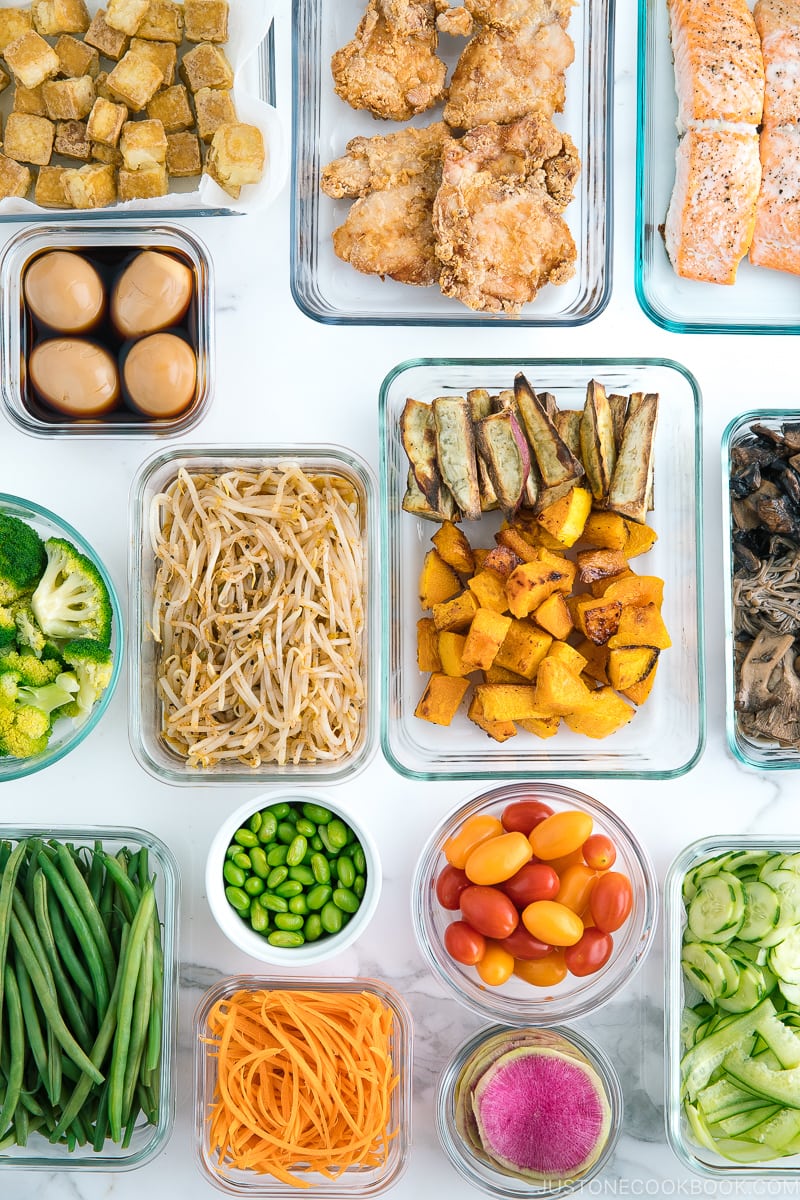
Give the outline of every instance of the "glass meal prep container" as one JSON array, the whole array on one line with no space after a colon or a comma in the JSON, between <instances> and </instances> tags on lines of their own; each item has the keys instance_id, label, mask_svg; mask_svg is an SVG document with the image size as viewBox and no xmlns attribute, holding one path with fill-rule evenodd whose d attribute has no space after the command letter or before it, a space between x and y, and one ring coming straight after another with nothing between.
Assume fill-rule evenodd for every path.
<instances>
[{"instance_id":1,"label":"glass meal prep container","mask_svg":"<svg viewBox=\"0 0 800 1200\"><path fill-rule=\"evenodd\" d=\"M197 1164L205 1180L229 1195L263 1197L272 1200L297 1194L299 1189L266 1174L220 1167L218 1153L210 1148L209 1119L217 1080L216 1057L208 1043L210 1013L215 1004L241 990L312 991L326 993L364 993L375 996L392 1014L390 1053L398 1082L391 1094L388 1118L389 1139L384 1160L372 1167L351 1167L332 1180L310 1170L302 1194L328 1200L348 1196L363 1198L376 1196L388 1190L398 1182L408 1165L412 1140L412 1054L413 1032L412 1018L404 1000L392 987L380 980L362 977L321 978L310 976L302 978L243 974L224 978L205 993L195 1012L193 1030L195 1097L194 1147Z\"/></svg>"},{"instance_id":2,"label":"glass meal prep container","mask_svg":"<svg viewBox=\"0 0 800 1200\"><path fill-rule=\"evenodd\" d=\"M612 204L612 149L614 0L602 0L576 7L568 30L575 44L575 61L566 74L566 106L554 123L573 137L583 164L574 199L564 213L579 254L574 278L561 286L547 285L518 316L475 312L455 300L444 297L436 286L423 288L363 274L335 256L330 236L349 211L350 201L334 201L319 190L323 166L342 154L349 139L391 132L399 126L375 121L368 112L353 110L335 94L330 69L331 55L351 39L364 11L360 0L335 4L328 0L293 0L294 157L292 174L291 283L295 303L311 318L329 324L578 326L600 315L609 300L611 285ZM437 54L452 67L466 42L441 35ZM441 108L433 108L409 123L422 128L441 118Z\"/></svg>"},{"instance_id":3,"label":"glass meal prep container","mask_svg":"<svg viewBox=\"0 0 800 1200\"><path fill-rule=\"evenodd\" d=\"M705 737L705 710L702 605L702 556L701 401L696 380L681 364L662 359L420 359L400 364L385 378L380 394L383 677L382 681L381 742L385 756L396 771L410 778L487 779L626 777L674 778L690 770L702 751ZM449 727L436 726L413 715L426 679L417 667L417 620L423 615L418 596L419 572L437 525L401 510L409 466L399 431L399 419L408 396L424 402L482 386L494 392L512 386L516 372L523 371L535 389L552 391L560 408L583 408L588 381L596 377L610 392L652 391L660 394L655 455L655 509L647 520L659 536L651 552L633 561L635 572L655 574L665 580L663 614L673 645L659 658L659 675L650 697L628 725L607 739L593 740L562 727L547 741L522 732L505 743L494 742L459 710ZM478 525L465 521L462 527L472 545L491 545L501 515L489 512Z\"/></svg>"},{"instance_id":4,"label":"glass meal prep container","mask_svg":"<svg viewBox=\"0 0 800 1200\"><path fill-rule=\"evenodd\" d=\"M163 1016L159 1077L156 1086L159 1096L158 1124L149 1126L140 1116L127 1149L107 1140L102 1151L96 1153L89 1144L70 1152L65 1145L51 1143L37 1133L31 1133L26 1147L15 1146L0 1151L0 1179L5 1171L37 1169L54 1173L65 1171L108 1172L126 1171L145 1165L163 1151L171 1135L174 1121L177 1079L176 1063L178 968L178 928L180 885L179 867L170 849L156 836L142 829L112 826L16 826L3 823L0 827L0 840L17 840L34 837L57 840L91 848L98 839L112 855L124 847L134 852L145 849L148 855L150 875L155 877L155 896L161 925L164 969L162 1000ZM14 1185L6 1180L3 1190L6 1195L15 1194Z\"/></svg>"},{"instance_id":5,"label":"glass meal prep container","mask_svg":"<svg viewBox=\"0 0 800 1200\"><path fill-rule=\"evenodd\" d=\"M142 437L182 434L194 427L207 412L213 393L214 369L214 275L210 255L204 243L193 233L179 226L130 221L116 227L107 222L97 222L93 221L61 226L36 224L17 233L9 240L0 258L0 334L3 359L7 365L0 384L5 412L14 425L25 433L43 437L61 436ZM35 337L24 299L23 284L25 272L40 256L52 250L71 251L82 254L104 274L124 262L121 253L132 259L139 250L162 250L185 264L192 271L194 295L187 312L175 326L196 352L197 375L194 399L185 411L173 417L144 417L123 403L103 417L71 418L39 402L31 383L27 366L29 348L48 335ZM114 355L119 338L109 330L107 316L98 329L76 335L104 346L107 342Z\"/></svg>"},{"instance_id":6,"label":"glass meal prep container","mask_svg":"<svg viewBox=\"0 0 800 1200\"><path fill-rule=\"evenodd\" d=\"M129 660L129 738L136 758L144 769L164 782L190 786L239 784L256 787L271 783L315 784L339 783L354 776L367 765L375 748L377 728L378 636L378 592L376 486L370 467L358 456L345 448L322 445L291 446L213 446L179 447L157 453L143 464L131 488L129 565L131 653ZM206 769L191 767L162 737L162 705L157 691L158 647L151 634L152 611L156 566L150 543L150 510L153 499L176 479L180 470L221 472L233 468L267 470L284 464L296 464L308 475L338 475L353 490L364 555L364 622L361 652L361 676L365 691L357 738L350 752L337 760L281 765L266 762L256 768L232 761L218 763Z\"/></svg>"}]
</instances>

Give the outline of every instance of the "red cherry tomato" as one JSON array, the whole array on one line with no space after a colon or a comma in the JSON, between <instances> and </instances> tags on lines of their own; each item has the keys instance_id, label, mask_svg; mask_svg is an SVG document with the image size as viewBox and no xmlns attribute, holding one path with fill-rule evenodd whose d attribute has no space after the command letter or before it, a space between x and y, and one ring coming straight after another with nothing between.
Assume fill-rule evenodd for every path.
<instances>
[{"instance_id":1,"label":"red cherry tomato","mask_svg":"<svg viewBox=\"0 0 800 1200\"><path fill-rule=\"evenodd\" d=\"M494 939L501 939L510 935L519 924L519 915L511 899L497 888L488 886L469 886L460 895L460 906L463 917L472 927L485 936Z\"/></svg>"},{"instance_id":2,"label":"red cherry tomato","mask_svg":"<svg viewBox=\"0 0 800 1200\"><path fill-rule=\"evenodd\" d=\"M445 948L454 960L465 965L476 965L482 958L486 949L486 940L483 935L473 928L466 921L457 921L448 925L445 931L443 940Z\"/></svg>"},{"instance_id":3,"label":"red cherry tomato","mask_svg":"<svg viewBox=\"0 0 800 1200\"><path fill-rule=\"evenodd\" d=\"M592 893L590 903L591 911L596 927L606 933L615 932L626 921L633 907L633 894L630 880L620 872L609 871L599 876Z\"/></svg>"},{"instance_id":4,"label":"red cherry tomato","mask_svg":"<svg viewBox=\"0 0 800 1200\"><path fill-rule=\"evenodd\" d=\"M498 943L517 959L525 961L537 960L549 955L553 947L533 937L520 923L511 935L503 939Z\"/></svg>"},{"instance_id":5,"label":"red cherry tomato","mask_svg":"<svg viewBox=\"0 0 800 1200\"><path fill-rule=\"evenodd\" d=\"M470 882L464 871L448 864L441 871L436 881L436 894L438 902L443 908L453 911L458 910L461 893L470 886Z\"/></svg>"},{"instance_id":6,"label":"red cherry tomato","mask_svg":"<svg viewBox=\"0 0 800 1200\"><path fill-rule=\"evenodd\" d=\"M560 883L558 875L549 864L537 863L527 863L509 879L498 886L520 910L535 900L550 900L555 898L559 890Z\"/></svg>"},{"instance_id":7,"label":"red cherry tomato","mask_svg":"<svg viewBox=\"0 0 800 1200\"><path fill-rule=\"evenodd\" d=\"M585 976L595 973L603 967L610 957L613 950L613 940L610 934L593 927L585 930L580 940L564 950L564 960L570 973L576 976Z\"/></svg>"},{"instance_id":8,"label":"red cherry tomato","mask_svg":"<svg viewBox=\"0 0 800 1200\"><path fill-rule=\"evenodd\" d=\"M605 871L612 867L616 859L616 849L610 838L602 834L592 834L584 843L582 849L583 858L587 866L599 871Z\"/></svg>"},{"instance_id":9,"label":"red cherry tomato","mask_svg":"<svg viewBox=\"0 0 800 1200\"><path fill-rule=\"evenodd\" d=\"M508 832L522 832L526 837L540 823L547 817L553 814L552 808L539 800L528 800L511 803L504 809L501 815L501 821L504 829Z\"/></svg>"}]
</instances>

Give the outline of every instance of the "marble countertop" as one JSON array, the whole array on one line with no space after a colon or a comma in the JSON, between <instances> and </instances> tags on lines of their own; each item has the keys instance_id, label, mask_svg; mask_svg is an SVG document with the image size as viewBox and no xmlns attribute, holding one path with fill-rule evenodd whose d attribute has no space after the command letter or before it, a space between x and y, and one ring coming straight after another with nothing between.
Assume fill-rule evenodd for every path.
<instances>
[{"instance_id":1,"label":"marble countertop","mask_svg":"<svg viewBox=\"0 0 800 1200\"><path fill-rule=\"evenodd\" d=\"M708 716L707 748L695 769L677 782L585 781L584 789L615 809L649 848L662 882L670 860L689 841L714 833L745 832L779 835L798 831L794 774L758 773L741 767L726 750L722 612L720 434L731 417L749 407L794 404L798 390L795 339L676 336L656 329L638 309L633 288L636 10L634 0L620 0L617 12L614 291L606 313L578 330L332 328L312 323L295 308L289 289L288 194L265 215L195 223L215 261L217 294L217 379L213 406L192 442L327 442L349 445L377 468L377 393L389 368L413 356L661 356L679 360L697 376L703 393L704 421L706 624ZM224 815L256 790L166 787L145 774L132 757L126 730L126 688L124 678L100 727L76 751L50 769L2 788L0 819L6 822L132 824L149 828L169 844L181 865L182 897L177 1120L172 1138L159 1159L129 1174L0 1172L2 1200L76 1200L209 1197L217 1193L200 1175L194 1162L192 1106L192 1017L203 990L222 975L259 969L225 940L211 918L202 887L207 846ZM368 769L338 792L375 834L386 878L378 915L359 944L324 966L323 974L380 976L403 992L414 1015L414 1129L410 1167L395 1191L396 1200L418 1200L438 1194L461 1200L474 1194L445 1160L434 1133L433 1099L437 1074L453 1050L481 1022L443 993L416 950L409 918L409 886L416 858L434 820L477 789L463 783L411 783L394 774L378 752ZM666 1145L663 1127L663 963L659 936L648 963L616 1000L582 1025L606 1048L622 1076L626 1102L625 1132L610 1167L586 1188L592 1195L716 1195L717 1185L689 1174ZM90 538L124 591L130 482L141 461L156 449L151 441L31 440L0 420L1 490L28 496L59 512ZM288 16L283 12L277 31L279 104L289 116L290 39ZM789 1194L792 1184L770 1183L768 1195Z\"/></svg>"}]
</instances>

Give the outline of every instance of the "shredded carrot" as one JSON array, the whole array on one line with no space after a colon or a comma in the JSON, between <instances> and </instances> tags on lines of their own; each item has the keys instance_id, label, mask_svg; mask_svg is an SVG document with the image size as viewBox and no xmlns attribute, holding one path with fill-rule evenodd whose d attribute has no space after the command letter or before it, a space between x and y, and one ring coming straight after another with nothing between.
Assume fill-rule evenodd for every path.
<instances>
[{"instance_id":1,"label":"shredded carrot","mask_svg":"<svg viewBox=\"0 0 800 1200\"><path fill-rule=\"evenodd\" d=\"M373 993L278 990L241 990L215 1004L209 1013L207 1042L214 1048L217 1065L216 1087L209 1117L211 1153L217 1155L216 1168L221 1175L232 1170L255 1171L296 1187L310 1187L309 1172L332 1180L350 1168L370 1169L384 1164L397 1129L392 1126L391 1095L399 1081L391 1059L393 1012Z\"/></svg>"}]
</instances>

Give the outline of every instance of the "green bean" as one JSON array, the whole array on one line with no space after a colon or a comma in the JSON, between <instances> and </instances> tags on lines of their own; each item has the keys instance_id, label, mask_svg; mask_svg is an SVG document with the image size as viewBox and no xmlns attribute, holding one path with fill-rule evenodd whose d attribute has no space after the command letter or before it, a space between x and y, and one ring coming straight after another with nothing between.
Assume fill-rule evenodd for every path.
<instances>
[{"instance_id":1,"label":"green bean","mask_svg":"<svg viewBox=\"0 0 800 1200\"><path fill-rule=\"evenodd\" d=\"M258 833L259 841L264 845L272 841L275 836L278 822L274 813L269 810L264 810L261 814L261 825Z\"/></svg>"},{"instance_id":2,"label":"green bean","mask_svg":"<svg viewBox=\"0 0 800 1200\"><path fill-rule=\"evenodd\" d=\"M161 1036L163 1021L164 960L160 926L157 911L154 911L153 921L155 934L153 976L153 991L144 1064L144 1073L148 1082L153 1073L157 1069L161 1052Z\"/></svg>"},{"instance_id":3,"label":"green bean","mask_svg":"<svg viewBox=\"0 0 800 1200\"><path fill-rule=\"evenodd\" d=\"M86 1023L58 952L50 920L46 878L40 869L34 878L34 910L37 927L52 974L56 991L60 999L70 1025L80 1043L85 1046L90 1040L89 1028Z\"/></svg>"},{"instance_id":4,"label":"green bean","mask_svg":"<svg viewBox=\"0 0 800 1200\"><path fill-rule=\"evenodd\" d=\"M7 1076L6 1090L0 1115L0 1135L4 1132L12 1122L20 1097L22 1086L25 1062L25 1046L22 1007L16 977L10 964L6 961L4 971L5 1005L7 1014L10 1052L10 1064ZM12 913L10 920L13 927L14 918Z\"/></svg>"},{"instance_id":5,"label":"green bean","mask_svg":"<svg viewBox=\"0 0 800 1200\"><path fill-rule=\"evenodd\" d=\"M309 867L302 865L299 865L289 868L289 879L300 882L303 886L309 887L314 885L316 881L313 871Z\"/></svg>"},{"instance_id":6,"label":"green bean","mask_svg":"<svg viewBox=\"0 0 800 1200\"><path fill-rule=\"evenodd\" d=\"M289 872L288 866L281 865L273 868L270 872L267 878L267 889L273 890L287 879Z\"/></svg>"},{"instance_id":7,"label":"green bean","mask_svg":"<svg viewBox=\"0 0 800 1200\"><path fill-rule=\"evenodd\" d=\"M52 1104L56 1107L60 1102L63 1078L63 1059L61 1049L57 1042L51 1026L47 1025L47 1035L48 1039L47 1052L48 1075L46 1088Z\"/></svg>"},{"instance_id":8,"label":"green bean","mask_svg":"<svg viewBox=\"0 0 800 1200\"><path fill-rule=\"evenodd\" d=\"M277 913L274 917L274 924L278 930L297 932L301 930L304 924L302 916L288 912L284 913Z\"/></svg>"},{"instance_id":9,"label":"green bean","mask_svg":"<svg viewBox=\"0 0 800 1200\"><path fill-rule=\"evenodd\" d=\"M129 1052L124 1076L122 1114L123 1123L127 1125L132 1118L132 1108L136 1083L145 1051L149 1012L152 994L154 955L154 931L152 921L147 926L144 946L134 995Z\"/></svg>"},{"instance_id":10,"label":"green bean","mask_svg":"<svg viewBox=\"0 0 800 1200\"><path fill-rule=\"evenodd\" d=\"M108 934L86 881L79 871L73 858L65 846L59 845L57 850L58 860L62 875L70 889L84 918L99 952L109 989L113 986L116 970L116 961ZM139 870L147 871L147 851L144 846L139 853Z\"/></svg>"},{"instance_id":11,"label":"green bean","mask_svg":"<svg viewBox=\"0 0 800 1200\"><path fill-rule=\"evenodd\" d=\"M131 1027L137 978L141 964L148 932L152 927L153 914L155 910L155 896L152 883L148 883L143 892L141 901L133 922L124 955L119 968L121 981L117 1007L117 1025L109 1072L109 1121L113 1140L118 1141L122 1135L123 1109L123 1091L126 1067L131 1041Z\"/></svg>"},{"instance_id":12,"label":"green bean","mask_svg":"<svg viewBox=\"0 0 800 1200\"><path fill-rule=\"evenodd\" d=\"M40 1076L43 1081L48 1079L48 1067L47 1052L29 976L19 955L15 955L15 971L28 1047ZM55 1103L53 1096L48 1093L51 1103Z\"/></svg>"},{"instance_id":13,"label":"green bean","mask_svg":"<svg viewBox=\"0 0 800 1200\"><path fill-rule=\"evenodd\" d=\"M36 867L36 857L40 850L44 845L42 839L38 837L28 838L28 855L24 877L22 883L22 889L25 899L29 906L32 906L32 882Z\"/></svg>"},{"instance_id":14,"label":"green bean","mask_svg":"<svg viewBox=\"0 0 800 1200\"><path fill-rule=\"evenodd\" d=\"M98 1016L101 1021L109 1001L110 986L113 981L113 968L111 982L108 978L107 970L91 929L66 881L44 852L39 853L39 863L50 885L61 904L65 917L74 930L86 960L92 984Z\"/></svg>"},{"instance_id":15,"label":"green bean","mask_svg":"<svg viewBox=\"0 0 800 1200\"><path fill-rule=\"evenodd\" d=\"M316 825L327 825L333 818L333 813L325 807L312 803L302 803L302 814Z\"/></svg>"},{"instance_id":16,"label":"green bean","mask_svg":"<svg viewBox=\"0 0 800 1200\"><path fill-rule=\"evenodd\" d=\"M275 889L275 895L289 899L302 893L303 889L303 885L295 880L286 880Z\"/></svg>"},{"instance_id":17,"label":"green bean","mask_svg":"<svg viewBox=\"0 0 800 1200\"><path fill-rule=\"evenodd\" d=\"M293 839L288 849L286 861L287 866L292 867L300 864L307 850L307 839L301 834L297 834Z\"/></svg>"},{"instance_id":18,"label":"green bean","mask_svg":"<svg viewBox=\"0 0 800 1200\"><path fill-rule=\"evenodd\" d=\"M107 1136L108 1124L108 1084L104 1084L101 1092L96 1121L93 1143L93 1150L98 1153L102 1151Z\"/></svg>"},{"instance_id":19,"label":"green bean","mask_svg":"<svg viewBox=\"0 0 800 1200\"><path fill-rule=\"evenodd\" d=\"M129 876L124 860L104 853L104 862L107 872L111 875L120 894L123 915L128 922L132 921L139 902L140 892Z\"/></svg>"},{"instance_id":20,"label":"green bean","mask_svg":"<svg viewBox=\"0 0 800 1200\"><path fill-rule=\"evenodd\" d=\"M102 845L99 841L95 841L91 862L88 881L88 885L95 905L99 908L101 898L104 875L101 855Z\"/></svg>"},{"instance_id":21,"label":"green bean","mask_svg":"<svg viewBox=\"0 0 800 1200\"><path fill-rule=\"evenodd\" d=\"M360 900L353 892L346 888L336 888L333 893L332 900L336 907L351 915L357 911L360 905Z\"/></svg>"},{"instance_id":22,"label":"green bean","mask_svg":"<svg viewBox=\"0 0 800 1200\"><path fill-rule=\"evenodd\" d=\"M27 841L21 840L9 855L0 884L0 1017L3 1011L3 998L5 973L12 907L12 899L18 873L23 863L27 848ZM0 1048L2 1045L3 1023L0 1019ZM4 1131L0 1126L0 1135Z\"/></svg>"},{"instance_id":23,"label":"green bean","mask_svg":"<svg viewBox=\"0 0 800 1200\"><path fill-rule=\"evenodd\" d=\"M277 929L270 933L267 938L268 943L276 947L285 948L296 948L304 945L304 938L301 933L281 930Z\"/></svg>"},{"instance_id":24,"label":"green bean","mask_svg":"<svg viewBox=\"0 0 800 1200\"><path fill-rule=\"evenodd\" d=\"M21 892L18 888L14 894L12 902L12 910L19 920L26 937L40 965L49 987L54 991L54 980L35 921Z\"/></svg>"},{"instance_id":25,"label":"green bean","mask_svg":"<svg viewBox=\"0 0 800 1200\"><path fill-rule=\"evenodd\" d=\"M312 942L318 940L323 933L321 921L319 913L311 913L304 922L303 933L306 941Z\"/></svg>"},{"instance_id":26,"label":"green bean","mask_svg":"<svg viewBox=\"0 0 800 1200\"><path fill-rule=\"evenodd\" d=\"M48 908L53 935L61 960L81 995L91 1008L94 1003L94 991L90 977L76 953L72 939L67 930L60 904L54 893L48 893Z\"/></svg>"},{"instance_id":27,"label":"green bean","mask_svg":"<svg viewBox=\"0 0 800 1200\"><path fill-rule=\"evenodd\" d=\"M340 885L345 888L351 888L356 876L356 871L353 862L348 856L340 855L336 862L336 871L338 880Z\"/></svg>"},{"instance_id":28,"label":"green bean","mask_svg":"<svg viewBox=\"0 0 800 1200\"><path fill-rule=\"evenodd\" d=\"M10 856L12 848L11 842L7 839L2 839L0 842L0 877L5 870L6 865Z\"/></svg>"},{"instance_id":29,"label":"green bean","mask_svg":"<svg viewBox=\"0 0 800 1200\"><path fill-rule=\"evenodd\" d=\"M331 874L330 866L327 858L322 853L316 853L312 856L311 863L311 868L314 878L318 884L328 884Z\"/></svg>"},{"instance_id":30,"label":"green bean","mask_svg":"<svg viewBox=\"0 0 800 1200\"><path fill-rule=\"evenodd\" d=\"M26 1110L19 1103L14 1115L14 1132L17 1145L24 1148L27 1144L29 1129L29 1118Z\"/></svg>"}]
</instances>

